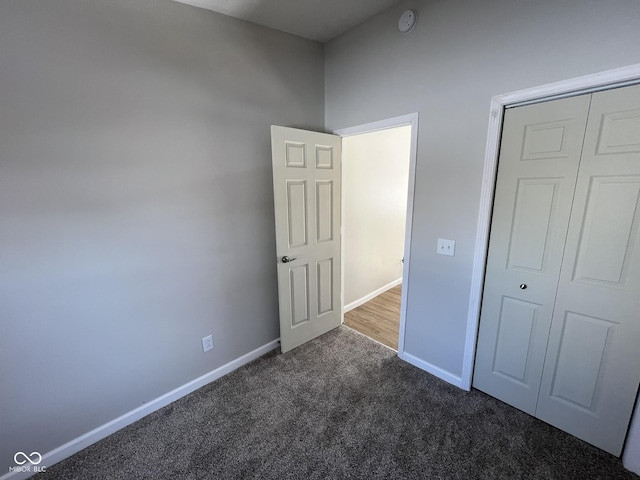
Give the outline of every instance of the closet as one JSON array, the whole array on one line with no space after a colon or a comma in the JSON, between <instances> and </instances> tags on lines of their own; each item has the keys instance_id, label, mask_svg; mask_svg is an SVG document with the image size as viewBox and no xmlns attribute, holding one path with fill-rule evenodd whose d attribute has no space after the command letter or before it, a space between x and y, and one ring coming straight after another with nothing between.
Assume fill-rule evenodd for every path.
<instances>
[{"instance_id":1,"label":"closet","mask_svg":"<svg viewBox=\"0 0 640 480\"><path fill-rule=\"evenodd\" d=\"M505 110L481 314L473 386L542 420L617 456L621 453L640 381L640 85L636 85Z\"/></svg>"}]
</instances>

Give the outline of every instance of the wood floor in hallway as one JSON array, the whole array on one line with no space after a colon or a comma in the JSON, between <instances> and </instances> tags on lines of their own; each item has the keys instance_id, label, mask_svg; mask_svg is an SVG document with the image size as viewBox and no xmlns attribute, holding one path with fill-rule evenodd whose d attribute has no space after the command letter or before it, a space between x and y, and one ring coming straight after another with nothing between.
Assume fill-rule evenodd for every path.
<instances>
[{"instance_id":1,"label":"wood floor in hallway","mask_svg":"<svg viewBox=\"0 0 640 480\"><path fill-rule=\"evenodd\" d=\"M344 317L344 324L353 329L395 350L398 350L399 325L402 285L398 285L374 298L366 303L346 313Z\"/></svg>"}]
</instances>

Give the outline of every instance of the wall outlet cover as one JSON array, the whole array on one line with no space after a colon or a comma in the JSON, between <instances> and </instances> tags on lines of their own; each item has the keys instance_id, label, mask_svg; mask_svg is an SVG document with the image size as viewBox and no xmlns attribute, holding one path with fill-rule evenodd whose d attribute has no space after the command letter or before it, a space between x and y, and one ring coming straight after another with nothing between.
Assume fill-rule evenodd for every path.
<instances>
[{"instance_id":1,"label":"wall outlet cover","mask_svg":"<svg viewBox=\"0 0 640 480\"><path fill-rule=\"evenodd\" d=\"M214 346L212 335L208 335L210 336L203 337L202 340L202 347L204 352L206 352L212 350Z\"/></svg>"}]
</instances>

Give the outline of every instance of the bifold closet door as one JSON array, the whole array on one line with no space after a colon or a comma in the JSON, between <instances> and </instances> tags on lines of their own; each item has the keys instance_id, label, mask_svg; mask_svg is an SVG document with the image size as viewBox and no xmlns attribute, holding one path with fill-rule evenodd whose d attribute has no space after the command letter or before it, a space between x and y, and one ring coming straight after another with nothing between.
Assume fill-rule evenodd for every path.
<instances>
[{"instance_id":1,"label":"bifold closet door","mask_svg":"<svg viewBox=\"0 0 640 480\"><path fill-rule=\"evenodd\" d=\"M536 413L537 417L615 455L621 454L640 379L640 85L593 93L571 216Z\"/></svg>"},{"instance_id":2,"label":"bifold closet door","mask_svg":"<svg viewBox=\"0 0 640 480\"><path fill-rule=\"evenodd\" d=\"M475 387L530 414L535 413L558 282L590 101L590 95L576 97L511 109L505 112L482 307L473 383Z\"/></svg>"}]
</instances>

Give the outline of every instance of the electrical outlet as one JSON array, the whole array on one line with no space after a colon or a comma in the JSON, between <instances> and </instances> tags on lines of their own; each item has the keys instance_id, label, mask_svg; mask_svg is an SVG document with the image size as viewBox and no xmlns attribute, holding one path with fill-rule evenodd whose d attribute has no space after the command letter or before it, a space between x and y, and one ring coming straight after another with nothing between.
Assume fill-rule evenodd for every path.
<instances>
[{"instance_id":1,"label":"electrical outlet","mask_svg":"<svg viewBox=\"0 0 640 480\"><path fill-rule=\"evenodd\" d=\"M210 336L203 337L202 340L202 347L204 352L210 351L214 348L214 344L213 340L212 335L208 335Z\"/></svg>"},{"instance_id":2,"label":"electrical outlet","mask_svg":"<svg viewBox=\"0 0 640 480\"><path fill-rule=\"evenodd\" d=\"M437 254L450 256L454 256L455 250L455 240L440 239L439 237L437 245Z\"/></svg>"}]
</instances>

